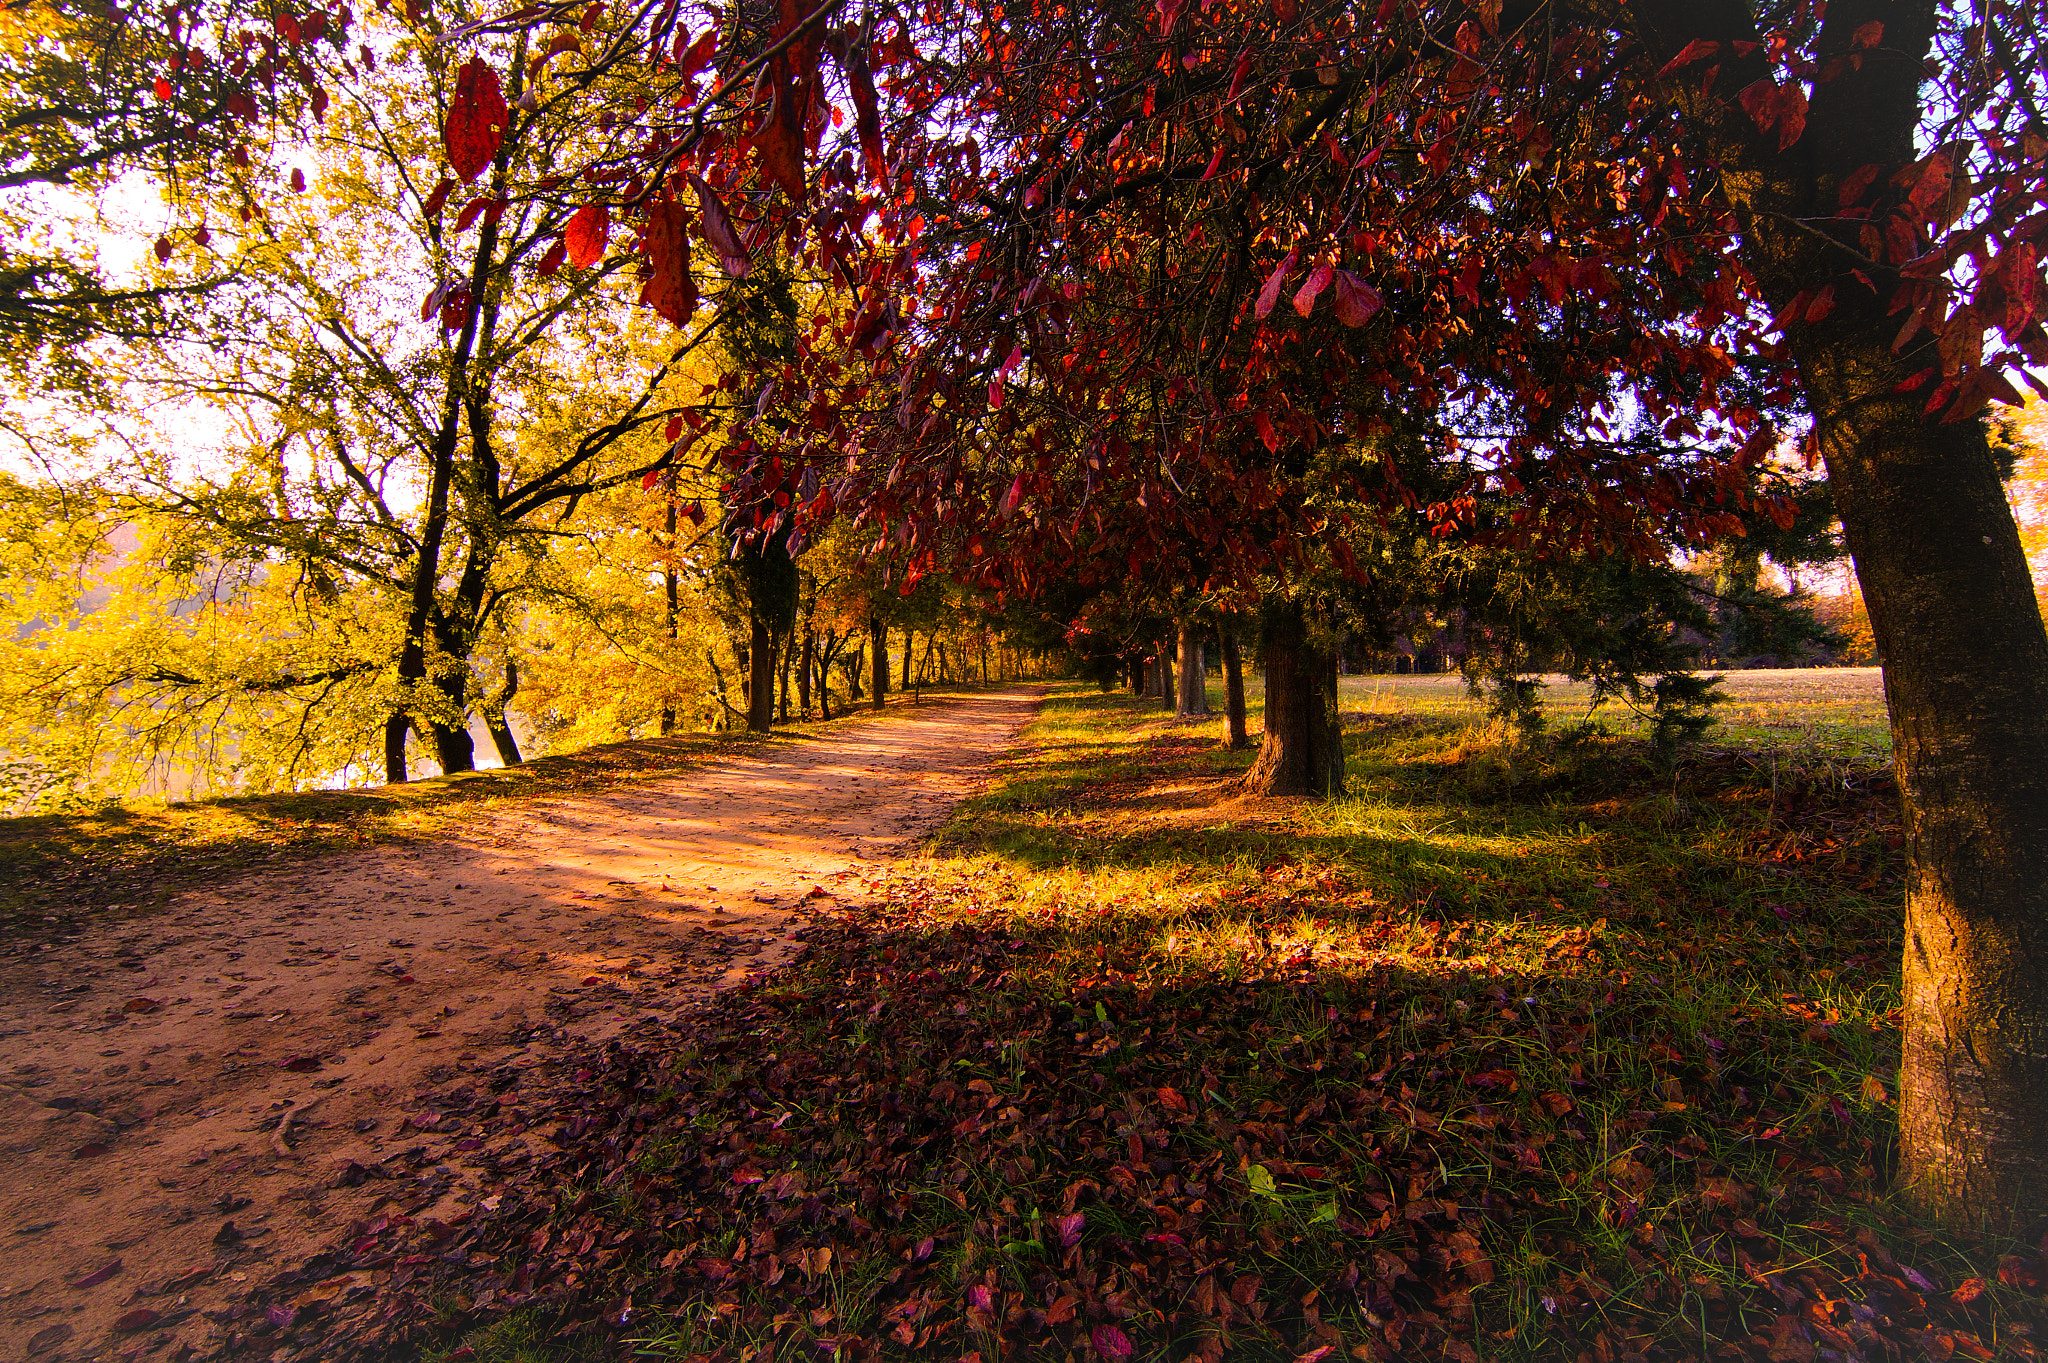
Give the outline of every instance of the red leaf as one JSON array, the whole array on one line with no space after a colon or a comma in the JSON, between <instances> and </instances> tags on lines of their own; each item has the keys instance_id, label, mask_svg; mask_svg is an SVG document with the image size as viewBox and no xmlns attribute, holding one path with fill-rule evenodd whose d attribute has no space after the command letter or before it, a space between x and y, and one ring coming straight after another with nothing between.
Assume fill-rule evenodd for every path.
<instances>
[{"instance_id":1,"label":"red leaf","mask_svg":"<svg viewBox=\"0 0 2048 1363\"><path fill-rule=\"evenodd\" d=\"M509 118L496 70L480 58L472 58L458 69L456 87L444 131L449 164L464 183L472 180L491 163L501 145Z\"/></svg>"},{"instance_id":2,"label":"red leaf","mask_svg":"<svg viewBox=\"0 0 2048 1363\"><path fill-rule=\"evenodd\" d=\"M1312 312L1316 298L1329 284L1333 276L1333 267L1326 261L1315 267L1302 287L1294 296L1293 305L1299 315L1306 317Z\"/></svg>"},{"instance_id":3,"label":"red leaf","mask_svg":"<svg viewBox=\"0 0 2048 1363\"><path fill-rule=\"evenodd\" d=\"M308 1073L317 1071L322 1068L322 1062L319 1056L301 1056L289 1058L278 1063L278 1067L296 1073Z\"/></svg>"},{"instance_id":4,"label":"red leaf","mask_svg":"<svg viewBox=\"0 0 2048 1363\"><path fill-rule=\"evenodd\" d=\"M999 507L999 514L1006 516L1014 513L1021 501L1024 490L1024 475L1020 473L1002 498Z\"/></svg>"},{"instance_id":5,"label":"red leaf","mask_svg":"<svg viewBox=\"0 0 2048 1363\"><path fill-rule=\"evenodd\" d=\"M117 1258L99 1268L72 1280L70 1285L74 1288L84 1288L94 1286L106 1281L121 1271L122 1261Z\"/></svg>"},{"instance_id":6,"label":"red leaf","mask_svg":"<svg viewBox=\"0 0 2048 1363\"><path fill-rule=\"evenodd\" d=\"M715 25L707 29L688 50L682 59L680 75L686 80L707 66L716 53L718 31Z\"/></svg>"},{"instance_id":7,"label":"red leaf","mask_svg":"<svg viewBox=\"0 0 2048 1363\"><path fill-rule=\"evenodd\" d=\"M1292 25L1298 17L1298 9L1297 0L1273 0L1273 6L1275 14L1283 25Z\"/></svg>"},{"instance_id":8,"label":"red leaf","mask_svg":"<svg viewBox=\"0 0 2048 1363\"><path fill-rule=\"evenodd\" d=\"M666 425L663 438L666 442L673 443L681 435L683 427L683 419L680 413L672 416Z\"/></svg>"},{"instance_id":9,"label":"red leaf","mask_svg":"<svg viewBox=\"0 0 2048 1363\"><path fill-rule=\"evenodd\" d=\"M159 262L168 262L171 257L173 250L172 244L167 236L159 236L154 245L154 252Z\"/></svg>"},{"instance_id":10,"label":"red leaf","mask_svg":"<svg viewBox=\"0 0 2048 1363\"><path fill-rule=\"evenodd\" d=\"M431 218L438 214L444 206L455 185L453 180L443 177L422 205L423 217Z\"/></svg>"},{"instance_id":11,"label":"red leaf","mask_svg":"<svg viewBox=\"0 0 2048 1363\"><path fill-rule=\"evenodd\" d=\"M1095 1326L1089 1337L1099 1355L1113 1363L1118 1363L1132 1356L1133 1348L1128 1338L1119 1327L1109 1324Z\"/></svg>"},{"instance_id":12,"label":"red leaf","mask_svg":"<svg viewBox=\"0 0 2048 1363\"><path fill-rule=\"evenodd\" d=\"M1719 42L1705 39L1694 39L1657 73L1657 79L1662 80L1689 65L1719 52Z\"/></svg>"},{"instance_id":13,"label":"red leaf","mask_svg":"<svg viewBox=\"0 0 2048 1363\"><path fill-rule=\"evenodd\" d=\"M1180 14L1185 10L1188 0L1155 0L1155 5L1161 19L1161 31L1163 36L1171 36Z\"/></svg>"},{"instance_id":14,"label":"red leaf","mask_svg":"<svg viewBox=\"0 0 2048 1363\"><path fill-rule=\"evenodd\" d=\"M1882 20L1872 20L1859 25L1852 38L1852 47L1856 50L1863 50L1873 47L1882 40L1886 28Z\"/></svg>"},{"instance_id":15,"label":"red leaf","mask_svg":"<svg viewBox=\"0 0 2048 1363\"><path fill-rule=\"evenodd\" d=\"M1863 167L1849 176L1843 181L1838 194L1838 204L1846 208L1860 200L1865 192L1881 170L1881 166L1874 164Z\"/></svg>"},{"instance_id":16,"label":"red leaf","mask_svg":"<svg viewBox=\"0 0 2048 1363\"><path fill-rule=\"evenodd\" d=\"M463 232L480 216L492 201L486 197L477 197L466 204L459 214L453 229L457 234Z\"/></svg>"},{"instance_id":17,"label":"red leaf","mask_svg":"<svg viewBox=\"0 0 2048 1363\"><path fill-rule=\"evenodd\" d=\"M303 193L306 188L306 180L302 169L294 168L289 181L291 190L295 193Z\"/></svg>"},{"instance_id":18,"label":"red leaf","mask_svg":"<svg viewBox=\"0 0 2048 1363\"><path fill-rule=\"evenodd\" d=\"M550 277L556 274L563 263L566 253L566 243L558 238L544 254L536 267L538 274L544 277Z\"/></svg>"},{"instance_id":19,"label":"red leaf","mask_svg":"<svg viewBox=\"0 0 2048 1363\"><path fill-rule=\"evenodd\" d=\"M203 248L209 244L211 239L210 230L202 223L195 228L192 234L192 238L195 244Z\"/></svg>"},{"instance_id":20,"label":"red leaf","mask_svg":"<svg viewBox=\"0 0 2048 1363\"><path fill-rule=\"evenodd\" d=\"M690 275L688 242L684 208L672 198L665 195L648 206L644 239L649 265L649 276L640 299L673 325L684 325L696 308L697 293Z\"/></svg>"},{"instance_id":21,"label":"red leaf","mask_svg":"<svg viewBox=\"0 0 2048 1363\"><path fill-rule=\"evenodd\" d=\"M1270 452L1277 453L1280 443L1280 436L1265 413L1261 412L1255 415L1254 424L1259 436Z\"/></svg>"},{"instance_id":22,"label":"red leaf","mask_svg":"<svg viewBox=\"0 0 2048 1363\"><path fill-rule=\"evenodd\" d=\"M1298 251L1290 251L1271 275L1263 287L1256 304L1255 313L1257 318L1263 320L1271 313L1278 300L1284 282L1297 260Z\"/></svg>"},{"instance_id":23,"label":"red leaf","mask_svg":"<svg viewBox=\"0 0 2048 1363\"><path fill-rule=\"evenodd\" d=\"M1804 315L1804 321L1810 324L1822 320L1833 310L1834 298L1834 289L1832 285L1827 285L1820 289L1806 309Z\"/></svg>"},{"instance_id":24,"label":"red leaf","mask_svg":"<svg viewBox=\"0 0 2048 1363\"><path fill-rule=\"evenodd\" d=\"M1384 303L1380 293L1360 276L1348 270L1336 271L1334 308L1339 321L1350 327L1364 327L1381 309Z\"/></svg>"},{"instance_id":25,"label":"red leaf","mask_svg":"<svg viewBox=\"0 0 2048 1363\"><path fill-rule=\"evenodd\" d=\"M1233 71L1232 81L1226 96L1226 104L1234 104L1243 92L1252 62L1252 52L1247 48L1238 58Z\"/></svg>"},{"instance_id":26,"label":"red leaf","mask_svg":"<svg viewBox=\"0 0 2048 1363\"><path fill-rule=\"evenodd\" d=\"M121 1315L113 1322L112 1327L116 1332L131 1333L145 1329L157 1323L161 1318L159 1313L147 1307L137 1307Z\"/></svg>"},{"instance_id":27,"label":"red leaf","mask_svg":"<svg viewBox=\"0 0 2048 1363\"><path fill-rule=\"evenodd\" d=\"M750 255L737 237L725 208L714 191L698 176L691 174L688 178L699 199L702 233L718 259L722 269L730 276L735 278L746 277L751 267Z\"/></svg>"},{"instance_id":28,"label":"red leaf","mask_svg":"<svg viewBox=\"0 0 2048 1363\"><path fill-rule=\"evenodd\" d=\"M1200 179L1203 183L1214 178L1220 171L1225 155L1227 144L1219 141Z\"/></svg>"},{"instance_id":29,"label":"red leaf","mask_svg":"<svg viewBox=\"0 0 2048 1363\"><path fill-rule=\"evenodd\" d=\"M681 509L683 514L689 518L694 525L702 526L706 518L706 514L700 502L692 501Z\"/></svg>"},{"instance_id":30,"label":"red leaf","mask_svg":"<svg viewBox=\"0 0 2048 1363\"><path fill-rule=\"evenodd\" d=\"M1803 135L1808 107L1808 99L1802 88L1795 84L1784 87L1778 94L1778 123L1780 134L1779 151L1787 149Z\"/></svg>"},{"instance_id":31,"label":"red leaf","mask_svg":"<svg viewBox=\"0 0 2048 1363\"><path fill-rule=\"evenodd\" d=\"M161 102L170 102L174 96L174 88L166 78L158 77L154 83L154 93L157 100Z\"/></svg>"},{"instance_id":32,"label":"red leaf","mask_svg":"<svg viewBox=\"0 0 2048 1363\"><path fill-rule=\"evenodd\" d=\"M73 1159L95 1158L107 1154L110 1148L107 1144L100 1142L90 1142L72 1150Z\"/></svg>"},{"instance_id":33,"label":"red leaf","mask_svg":"<svg viewBox=\"0 0 2048 1363\"><path fill-rule=\"evenodd\" d=\"M802 204L805 198L803 113L808 109L810 92L808 83L797 80L789 69L791 63L786 55L773 62L773 107L763 127L751 139L763 173L783 189L794 203Z\"/></svg>"},{"instance_id":34,"label":"red leaf","mask_svg":"<svg viewBox=\"0 0 2048 1363\"><path fill-rule=\"evenodd\" d=\"M126 1013L145 1014L150 1014L160 1010L162 1006L161 1001L143 996L137 996L127 1001L123 1006L122 1011Z\"/></svg>"},{"instance_id":35,"label":"red leaf","mask_svg":"<svg viewBox=\"0 0 2048 1363\"><path fill-rule=\"evenodd\" d=\"M865 52L857 41L850 41L843 65L856 111L856 127L870 179L879 186L886 182L886 160L881 135L876 91Z\"/></svg>"},{"instance_id":36,"label":"red leaf","mask_svg":"<svg viewBox=\"0 0 2048 1363\"><path fill-rule=\"evenodd\" d=\"M578 209L566 226L562 239L568 263L578 269L590 268L602 257L608 238L610 226L608 207L605 203L587 203Z\"/></svg>"}]
</instances>

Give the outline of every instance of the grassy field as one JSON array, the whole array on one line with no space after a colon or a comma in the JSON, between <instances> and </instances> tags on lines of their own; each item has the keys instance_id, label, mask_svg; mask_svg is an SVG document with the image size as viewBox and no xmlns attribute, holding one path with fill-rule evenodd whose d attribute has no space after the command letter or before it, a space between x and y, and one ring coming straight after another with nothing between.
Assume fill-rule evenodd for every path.
<instances>
[{"instance_id":1,"label":"grassy field","mask_svg":"<svg viewBox=\"0 0 2048 1363\"><path fill-rule=\"evenodd\" d=\"M1729 699L1714 710L1720 722L1708 741L1712 745L1819 750L1838 756L1882 760L1889 754L1890 738L1880 668L1815 668L1726 672L1721 688ZM1407 714L1449 718L1479 718L1484 708L1457 674L1345 677L1340 679L1340 708L1346 712ZM1543 694L1551 725L1558 728L1593 717L1618 734L1640 734L1648 723L1618 699L1590 711L1591 685L1549 676ZM1258 695L1258 678L1248 679L1248 698ZM1212 699L1220 705L1220 688L1212 688Z\"/></svg>"},{"instance_id":2,"label":"grassy field","mask_svg":"<svg viewBox=\"0 0 2048 1363\"><path fill-rule=\"evenodd\" d=\"M438 1287L464 1358L844 1358L1769 1360L2036 1357L2047 1274L2034 1247L1937 1232L1914 1221L1892 1192L1902 856L1886 769L1868 757L1878 698L1840 673L1788 705L1785 673L1748 692L1747 715L1672 772L1627 734L1507 747L1441 679L1346 679L1348 795L1324 804L1244 798L1230 784L1250 756L1223 750L1221 720L1182 724L1125 696L1061 691L1000 777L861 910L820 916L806 960L760 987L727 996L664 1046L606 1056L563 1102L584 1134L473 1232L472 1253L570 1245L527 1258L526 1292L478 1299L451 1271ZM619 1324L619 1300L640 1303L637 1329Z\"/></svg>"}]
</instances>

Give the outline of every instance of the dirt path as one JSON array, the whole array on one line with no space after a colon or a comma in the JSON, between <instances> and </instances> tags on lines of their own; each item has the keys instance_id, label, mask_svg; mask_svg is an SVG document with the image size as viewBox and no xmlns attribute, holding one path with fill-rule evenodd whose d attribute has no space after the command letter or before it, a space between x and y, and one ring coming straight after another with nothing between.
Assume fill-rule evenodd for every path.
<instances>
[{"instance_id":1,"label":"dirt path","mask_svg":"<svg viewBox=\"0 0 2048 1363\"><path fill-rule=\"evenodd\" d=\"M653 1013L672 1013L774 964L788 952L791 911L812 895L858 897L861 873L917 837L969 791L1037 707L1033 688L912 708L618 793L549 800L485 818L458 841L367 849L244 877L0 969L0 1361L175 1358L214 1351L226 1336L265 1333L233 1303L237 1292L397 1215L450 1217L489 1194L490 1171L517 1167L533 1139L518 1122L519 1078L561 1047L604 1038ZM315 1284L308 1301L369 1290L368 1274Z\"/></svg>"}]
</instances>

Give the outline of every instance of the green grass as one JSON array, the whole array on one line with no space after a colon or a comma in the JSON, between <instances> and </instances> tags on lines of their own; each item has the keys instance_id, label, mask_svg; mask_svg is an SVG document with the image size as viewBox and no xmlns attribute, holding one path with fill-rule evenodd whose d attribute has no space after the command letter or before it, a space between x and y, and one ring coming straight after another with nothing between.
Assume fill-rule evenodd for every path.
<instances>
[{"instance_id":1,"label":"green grass","mask_svg":"<svg viewBox=\"0 0 2048 1363\"><path fill-rule=\"evenodd\" d=\"M1726 671L1721 689L1728 699L1714 711L1719 722L1706 741L1711 748L1819 750L1835 757L1882 761L1888 757L1891 737L1879 668L1811 668ZM1477 721L1485 706L1471 696L1461 675L1451 674L1340 677L1340 710ZM1639 736L1647 734L1649 723L1620 699L1591 709L1592 686L1552 675L1542 693L1551 728L1562 728L1592 718L1616 734ZM1247 678L1248 700L1256 705L1260 694L1258 677Z\"/></svg>"},{"instance_id":2,"label":"green grass","mask_svg":"<svg viewBox=\"0 0 2048 1363\"><path fill-rule=\"evenodd\" d=\"M621 1123L559 1157L548 1193L479 1232L486 1247L514 1244L587 1192L632 1178L631 1224L655 1243L584 1289L590 1304L632 1292L654 1322L622 1334L653 1358L833 1357L1114 1357L1113 1326L1142 1359L1292 1359L1328 1346L1337 1356L1459 1359L1806 1359L1854 1345L1912 1356L1937 1334L1956 1355L2030 1357L2045 1317L2030 1248L1920 1226L1893 1195L1901 856L1884 771L1796 728L1786 749L1716 743L1669 772L1627 735L1509 746L1451 703L1369 714L1346 735L1350 793L1327 803L1239 799L1226 782L1250 757L1221 750L1221 720L1182 725L1124 696L1058 693L991 789L961 807L922 862L900 868L871 909L819 922L807 958L760 989L726 996L690 1028L687 1047L613 1056L577 1101ZM596 1209L568 1229L615 1234Z\"/></svg>"}]
</instances>

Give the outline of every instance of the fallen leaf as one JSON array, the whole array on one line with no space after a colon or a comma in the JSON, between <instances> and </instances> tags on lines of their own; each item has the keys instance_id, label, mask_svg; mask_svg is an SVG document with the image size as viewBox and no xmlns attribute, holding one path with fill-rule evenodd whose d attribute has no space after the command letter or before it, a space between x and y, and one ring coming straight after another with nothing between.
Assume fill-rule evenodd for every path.
<instances>
[{"instance_id":1,"label":"fallen leaf","mask_svg":"<svg viewBox=\"0 0 2048 1363\"><path fill-rule=\"evenodd\" d=\"M123 1260L116 1258L101 1267L72 1280L70 1285L74 1288L84 1288L94 1286L106 1281L121 1271Z\"/></svg>"}]
</instances>

